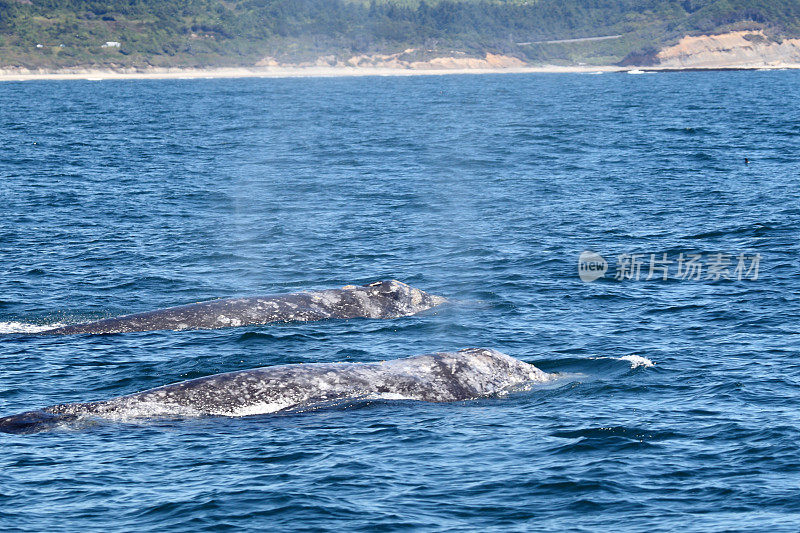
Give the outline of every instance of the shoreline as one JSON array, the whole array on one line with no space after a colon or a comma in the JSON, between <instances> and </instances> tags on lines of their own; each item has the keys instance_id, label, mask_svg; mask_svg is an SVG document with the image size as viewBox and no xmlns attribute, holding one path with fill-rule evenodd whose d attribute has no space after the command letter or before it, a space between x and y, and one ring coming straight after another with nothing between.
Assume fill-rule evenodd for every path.
<instances>
[{"instance_id":1,"label":"shoreline","mask_svg":"<svg viewBox=\"0 0 800 533\"><path fill-rule=\"evenodd\" d=\"M629 70L615 66L599 66L595 67L577 66L500 67L490 68L437 68L365 67L272 66L268 67L194 68L175 68L127 69L118 70L108 69L68 69L14 72L9 69L0 69L0 81L59 80L124 80L147 79L196 79L247 78L296 78L385 76L419 76L469 74L528 73L569 73L614 72Z\"/></svg>"},{"instance_id":2,"label":"shoreline","mask_svg":"<svg viewBox=\"0 0 800 533\"><path fill-rule=\"evenodd\" d=\"M487 68L423 68L369 67L306 67L288 66L266 67L192 68L114 69L68 69L33 71L22 69L16 71L9 69L0 69L0 81L63 80L86 80L93 81L110 80L203 79L248 78L300 78L388 76L424 76L478 74L523 74L527 73L550 74L577 73L581 74L639 72L727 71L744 70L779 70L800 69L800 64L726 65L703 67L624 67L608 65L602 66L561 66L555 65Z\"/></svg>"}]
</instances>

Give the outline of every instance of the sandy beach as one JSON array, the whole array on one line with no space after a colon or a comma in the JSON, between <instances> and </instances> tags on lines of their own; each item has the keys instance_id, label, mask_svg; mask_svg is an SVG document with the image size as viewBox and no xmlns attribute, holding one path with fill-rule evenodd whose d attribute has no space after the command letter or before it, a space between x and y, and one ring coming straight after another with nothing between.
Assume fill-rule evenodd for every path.
<instances>
[{"instance_id":1,"label":"sandy beach","mask_svg":"<svg viewBox=\"0 0 800 533\"><path fill-rule=\"evenodd\" d=\"M596 74L622 72L657 72L691 70L753 70L776 69L799 69L800 64L766 64L756 65L750 64L695 67L691 66L647 67L593 66L560 66L556 65L501 68L428 68L424 69L379 67L291 67L287 66L273 67L195 69L167 68L108 70L98 69L71 69L34 71L26 69L0 69L0 81L59 80L88 80L92 81L113 80L249 78L347 77L366 76L423 76L481 74L511 74L534 73L545 74L568 73Z\"/></svg>"},{"instance_id":2,"label":"sandy beach","mask_svg":"<svg viewBox=\"0 0 800 533\"><path fill-rule=\"evenodd\" d=\"M618 72L630 69L614 66L553 66L494 68L427 68L423 69L380 67L321 67L317 66L303 67L278 66L272 67L193 69L173 68L130 69L114 70L92 69L71 69L34 71L26 69L0 69L0 81L53 80L107 80L229 78L271 78L316 77L385 76L403 76L473 74L531 73L577 73Z\"/></svg>"}]
</instances>

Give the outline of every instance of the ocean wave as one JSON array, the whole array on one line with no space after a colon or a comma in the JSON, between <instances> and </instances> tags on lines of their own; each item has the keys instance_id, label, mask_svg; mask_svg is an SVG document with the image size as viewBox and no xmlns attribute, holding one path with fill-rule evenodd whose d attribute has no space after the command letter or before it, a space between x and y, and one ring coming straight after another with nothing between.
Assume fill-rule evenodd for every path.
<instances>
[{"instance_id":1,"label":"ocean wave","mask_svg":"<svg viewBox=\"0 0 800 533\"><path fill-rule=\"evenodd\" d=\"M591 357L588 359L597 360L605 360L624 361L630 363L630 368L634 369L639 367L643 367L647 368L655 366L655 362L645 357L633 354L617 357L601 356Z\"/></svg>"},{"instance_id":2,"label":"ocean wave","mask_svg":"<svg viewBox=\"0 0 800 533\"><path fill-rule=\"evenodd\" d=\"M631 368L634 369L639 367L643 367L647 368L655 366L655 363L649 359L641 356L631 354L624 356L618 358L618 360L627 361L631 363Z\"/></svg>"},{"instance_id":3,"label":"ocean wave","mask_svg":"<svg viewBox=\"0 0 800 533\"><path fill-rule=\"evenodd\" d=\"M16 321L7 321L5 322L0 322L0 334L27 333L37 333L60 327L66 326L62 323L44 324L35 324Z\"/></svg>"}]
</instances>

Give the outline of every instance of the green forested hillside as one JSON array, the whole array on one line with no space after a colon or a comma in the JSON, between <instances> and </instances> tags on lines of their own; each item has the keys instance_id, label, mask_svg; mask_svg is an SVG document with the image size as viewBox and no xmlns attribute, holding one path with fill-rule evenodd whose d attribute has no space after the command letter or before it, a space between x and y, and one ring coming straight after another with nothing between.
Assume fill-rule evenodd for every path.
<instances>
[{"instance_id":1,"label":"green forested hillside","mask_svg":"<svg viewBox=\"0 0 800 533\"><path fill-rule=\"evenodd\" d=\"M72 0L0 0L0 66L53 67L80 66L218 66L251 65L265 56L296 62L331 54L342 59L353 54L387 52L416 48L424 55L449 55L454 51L477 55L487 52L510 54L532 62L616 63L630 53L656 48L687 33L718 32L733 29L763 29L774 38L800 35L800 2L793 0L442 0L432 2L420 0L131 0L84 1ZM547 41L614 35L621 36L606 40L563 43L541 43ZM102 47L107 41L120 42L120 46Z\"/></svg>"}]
</instances>

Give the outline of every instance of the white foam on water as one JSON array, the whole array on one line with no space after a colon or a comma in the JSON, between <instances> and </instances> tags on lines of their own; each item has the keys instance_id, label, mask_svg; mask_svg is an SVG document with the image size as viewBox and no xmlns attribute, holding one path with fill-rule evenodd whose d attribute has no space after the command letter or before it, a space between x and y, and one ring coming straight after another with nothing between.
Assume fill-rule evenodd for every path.
<instances>
[{"instance_id":1,"label":"white foam on water","mask_svg":"<svg viewBox=\"0 0 800 533\"><path fill-rule=\"evenodd\" d=\"M495 394L500 397L504 397L510 394L528 392L536 390L545 390L558 388L569 382L581 381L588 376L582 373L572 373L564 372L546 373L540 370L545 375L539 379L531 379L527 381L506 387Z\"/></svg>"},{"instance_id":2,"label":"white foam on water","mask_svg":"<svg viewBox=\"0 0 800 533\"><path fill-rule=\"evenodd\" d=\"M40 324L33 324L14 321L10 321L6 322L0 322L0 334L19 333L37 333L65 326L67 324L57 323L44 325Z\"/></svg>"},{"instance_id":3,"label":"white foam on water","mask_svg":"<svg viewBox=\"0 0 800 533\"><path fill-rule=\"evenodd\" d=\"M634 369L639 367L643 367L647 368L655 366L654 362L644 357L632 354L624 356L618 358L619 360L628 361L631 363L631 368Z\"/></svg>"},{"instance_id":4,"label":"white foam on water","mask_svg":"<svg viewBox=\"0 0 800 533\"><path fill-rule=\"evenodd\" d=\"M626 361L631 363L631 369L637 368L641 366L646 368L655 366L656 363L649 359L638 355L631 354L619 357L608 357L604 356L590 357L588 358L594 360L609 359L621 361Z\"/></svg>"}]
</instances>

